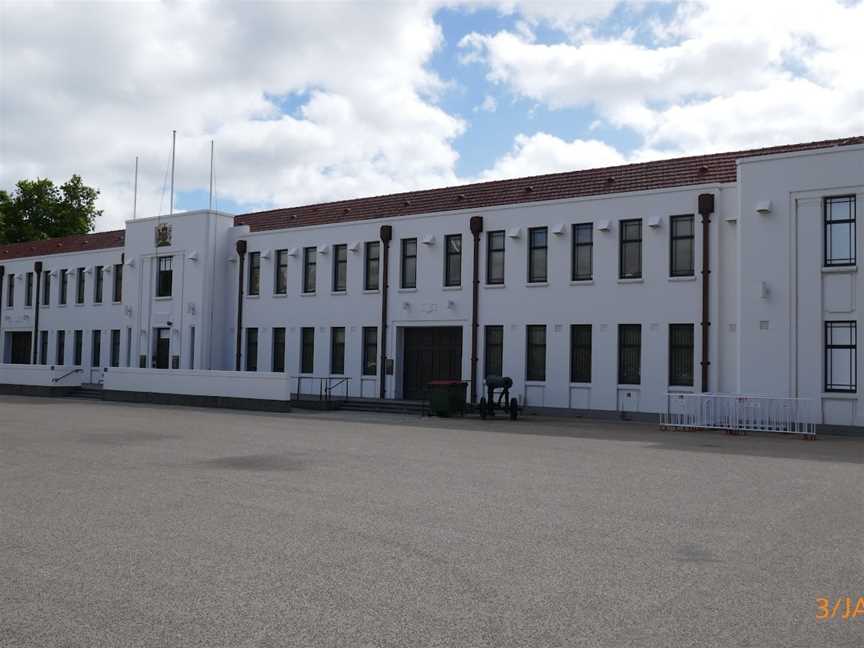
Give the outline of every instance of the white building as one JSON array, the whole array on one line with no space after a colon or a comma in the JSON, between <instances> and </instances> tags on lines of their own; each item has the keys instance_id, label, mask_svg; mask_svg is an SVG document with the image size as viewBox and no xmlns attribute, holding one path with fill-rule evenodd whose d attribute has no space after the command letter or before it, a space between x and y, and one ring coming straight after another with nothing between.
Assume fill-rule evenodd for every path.
<instances>
[{"instance_id":1,"label":"white building","mask_svg":"<svg viewBox=\"0 0 864 648\"><path fill-rule=\"evenodd\" d=\"M24 363L50 367L54 378L80 366L82 382L106 382L106 388L191 394L219 380L218 394L272 398L321 389L319 378L352 396L416 399L430 379L459 378L471 381L475 399L480 397L485 374L513 377L515 395L527 406L610 412L662 412L669 391L734 393L811 398L817 401L821 423L864 426L857 383L859 302L864 304L864 282L858 280L856 210L864 195L864 137L644 163L352 200L235 216L205 210L131 221L120 231L0 247L2 295L0 310L1 384L26 383Z\"/></svg>"}]
</instances>

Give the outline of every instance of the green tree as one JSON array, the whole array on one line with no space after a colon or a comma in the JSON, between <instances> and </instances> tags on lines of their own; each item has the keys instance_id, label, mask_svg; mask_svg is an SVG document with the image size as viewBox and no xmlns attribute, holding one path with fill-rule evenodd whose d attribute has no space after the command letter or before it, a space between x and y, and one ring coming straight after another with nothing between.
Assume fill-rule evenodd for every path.
<instances>
[{"instance_id":1,"label":"green tree","mask_svg":"<svg viewBox=\"0 0 864 648\"><path fill-rule=\"evenodd\" d=\"M0 190L0 243L11 243L90 233L94 228L96 218L102 214L102 210L95 209L99 191L84 184L79 175L74 175L58 188L50 179L20 180L12 193Z\"/></svg>"}]
</instances>

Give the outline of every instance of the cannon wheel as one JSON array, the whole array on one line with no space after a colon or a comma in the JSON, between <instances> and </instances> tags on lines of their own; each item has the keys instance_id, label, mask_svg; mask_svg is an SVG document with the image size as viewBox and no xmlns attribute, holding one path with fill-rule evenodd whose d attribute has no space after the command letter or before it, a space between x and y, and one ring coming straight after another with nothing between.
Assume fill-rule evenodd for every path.
<instances>
[{"instance_id":1,"label":"cannon wheel","mask_svg":"<svg viewBox=\"0 0 864 648\"><path fill-rule=\"evenodd\" d=\"M518 414L518 402L515 397L510 400L509 407L509 412L510 420L517 420Z\"/></svg>"}]
</instances>

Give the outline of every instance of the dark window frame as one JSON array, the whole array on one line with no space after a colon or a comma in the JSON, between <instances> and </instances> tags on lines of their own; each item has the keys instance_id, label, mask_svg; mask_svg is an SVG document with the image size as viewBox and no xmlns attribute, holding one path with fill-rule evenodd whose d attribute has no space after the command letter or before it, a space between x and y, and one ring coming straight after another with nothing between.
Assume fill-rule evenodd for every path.
<instances>
[{"instance_id":1,"label":"dark window frame","mask_svg":"<svg viewBox=\"0 0 864 648\"><path fill-rule=\"evenodd\" d=\"M103 300L104 286L104 266L100 265L96 265L94 268L94 287L93 304L101 304Z\"/></svg>"},{"instance_id":2,"label":"dark window frame","mask_svg":"<svg viewBox=\"0 0 864 648\"><path fill-rule=\"evenodd\" d=\"M112 303L118 303L122 302L122 297L123 267L123 263L115 264L114 263L112 281Z\"/></svg>"},{"instance_id":3,"label":"dark window frame","mask_svg":"<svg viewBox=\"0 0 864 648\"><path fill-rule=\"evenodd\" d=\"M286 330L286 327L275 327L272 329L271 352L271 372L285 373Z\"/></svg>"},{"instance_id":4,"label":"dark window frame","mask_svg":"<svg viewBox=\"0 0 864 648\"><path fill-rule=\"evenodd\" d=\"M362 355L362 375L367 376L377 376L378 338L378 327L362 327L362 340L363 344Z\"/></svg>"},{"instance_id":5,"label":"dark window frame","mask_svg":"<svg viewBox=\"0 0 864 648\"><path fill-rule=\"evenodd\" d=\"M82 366L83 356L83 330L74 330L73 337L73 366L77 367Z\"/></svg>"},{"instance_id":6,"label":"dark window frame","mask_svg":"<svg viewBox=\"0 0 864 648\"><path fill-rule=\"evenodd\" d=\"M696 228L695 215L691 214L684 214L670 216L670 277L691 277L695 276L695 234ZM676 267L676 261L678 250L676 245L676 241L689 241L690 243L690 259L689 266L682 270ZM676 233L676 229L677 223L690 222L690 234L680 234Z\"/></svg>"},{"instance_id":7,"label":"dark window frame","mask_svg":"<svg viewBox=\"0 0 864 648\"><path fill-rule=\"evenodd\" d=\"M258 372L258 357L259 329L256 327L247 327L245 334L245 371L250 372Z\"/></svg>"},{"instance_id":8,"label":"dark window frame","mask_svg":"<svg viewBox=\"0 0 864 648\"><path fill-rule=\"evenodd\" d=\"M259 296L261 287L261 255L260 251L251 251L248 255L249 266L247 280L247 296Z\"/></svg>"},{"instance_id":9,"label":"dark window frame","mask_svg":"<svg viewBox=\"0 0 864 648\"><path fill-rule=\"evenodd\" d=\"M305 294L315 294L317 291L317 248L314 246L308 246L303 248L303 277L302 292Z\"/></svg>"},{"instance_id":10,"label":"dark window frame","mask_svg":"<svg viewBox=\"0 0 864 648\"><path fill-rule=\"evenodd\" d=\"M487 232L486 284L489 285L504 285L505 281L506 259L506 234L505 230L495 230ZM500 279L496 273L493 276L493 265L500 254ZM500 247L496 244L500 238Z\"/></svg>"},{"instance_id":11,"label":"dark window frame","mask_svg":"<svg viewBox=\"0 0 864 648\"><path fill-rule=\"evenodd\" d=\"M570 329L570 383L590 384L592 380L592 353L593 333L592 324L571 324Z\"/></svg>"},{"instance_id":12,"label":"dark window frame","mask_svg":"<svg viewBox=\"0 0 864 648\"><path fill-rule=\"evenodd\" d=\"M120 359L121 333L121 329L111 329L110 336L110 352L109 363L110 367L119 367Z\"/></svg>"},{"instance_id":13,"label":"dark window frame","mask_svg":"<svg viewBox=\"0 0 864 648\"><path fill-rule=\"evenodd\" d=\"M846 195L828 196L823 198L823 267L845 267L857 265L857 202L855 193ZM831 237L830 233L833 227L848 225L850 230L851 248L851 257L831 257ZM849 202L849 218L843 219L829 219L830 213L830 206L841 201Z\"/></svg>"},{"instance_id":14,"label":"dark window frame","mask_svg":"<svg viewBox=\"0 0 864 648\"><path fill-rule=\"evenodd\" d=\"M301 336L300 344L301 348L300 357L300 374L309 375L314 374L314 359L315 331L315 327L301 327Z\"/></svg>"},{"instance_id":15,"label":"dark window frame","mask_svg":"<svg viewBox=\"0 0 864 648\"><path fill-rule=\"evenodd\" d=\"M33 305L34 286L33 282L34 274L33 272L26 272L25 277L25 301L24 303L25 307L32 307Z\"/></svg>"},{"instance_id":16,"label":"dark window frame","mask_svg":"<svg viewBox=\"0 0 864 648\"><path fill-rule=\"evenodd\" d=\"M824 391L831 393L857 393L857 320L832 320L824 322ZM832 382L833 351L847 351L851 356L849 382L845 384ZM833 329L842 327L848 329L851 342L850 344L838 344L833 342Z\"/></svg>"},{"instance_id":17,"label":"dark window frame","mask_svg":"<svg viewBox=\"0 0 864 648\"><path fill-rule=\"evenodd\" d=\"M287 294L288 284L288 249L280 249L275 251L274 278L274 294L281 295Z\"/></svg>"},{"instance_id":18,"label":"dark window frame","mask_svg":"<svg viewBox=\"0 0 864 648\"><path fill-rule=\"evenodd\" d=\"M641 385L641 373L642 329L641 324L618 324L618 385ZM626 338L628 333L636 333L639 341L635 344ZM628 356L628 351L635 351L635 356ZM630 364L635 366L628 366Z\"/></svg>"},{"instance_id":19,"label":"dark window frame","mask_svg":"<svg viewBox=\"0 0 864 648\"><path fill-rule=\"evenodd\" d=\"M55 351L55 364L61 366L65 366L65 346L66 330L58 330L56 334Z\"/></svg>"},{"instance_id":20,"label":"dark window frame","mask_svg":"<svg viewBox=\"0 0 864 648\"><path fill-rule=\"evenodd\" d=\"M14 301L15 287L14 283L15 275L14 273L9 273L7 277L7 283L6 306L8 308L14 308Z\"/></svg>"},{"instance_id":21,"label":"dark window frame","mask_svg":"<svg viewBox=\"0 0 864 648\"><path fill-rule=\"evenodd\" d=\"M528 229L528 258L527 279L528 283L548 283L548 267L549 263L548 252L548 227L543 226L541 227L533 227ZM544 256L543 269L542 275L534 273L534 256L542 252ZM542 245L535 241L535 236L539 236L542 233L544 241Z\"/></svg>"},{"instance_id":22,"label":"dark window frame","mask_svg":"<svg viewBox=\"0 0 864 648\"><path fill-rule=\"evenodd\" d=\"M168 298L172 297L173 291L173 256L157 256L156 294L156 298Z\"/></svg>"},{"instance_id":23,"label":"dark window frame","mask_svg":"<svg viewBox=\"0 0 864 648\"><path fill-rule=\"evenodd\" d=\"M347 244L337 244L333 246L332 291L336 293L343 293L347 292L348 275L348 263Z\"/></svg>"},{"instance_id":24,"label":"dark window frame","mask_svg":"<svg viewBox=\"0 0 864 648\"><path fill-rule=\"evenodd\" d=\"M59 305L66 305L68 297L68 280L69 278L67 269L60 269L60 277L59 294L58 301Z\"/></svg>"},{"instance_id":25,"label":"dark window frame","mask_svg":"<svg viewBox=\"0 0 864 648\"><path fill-rule=\"evenodd\" d=\"M547 329L546 325L526 325L526 381L539 382L545 382L547 371L547 360L548 344ZM541 333L543 338L542 344L532 340L532 333ZM541 348L543 353L538 353Z\"/></svg>"},{"instance_id":26,"label":"dark window frame","mask_svg":"<svg viewBox=\"0 0 864 648\"><path fill-rule=\"evenodd\" d=\"M504 357L503 350L504 329L503 325L485 325L484 330L484 378L488 378L491 376L503 376L503 361Z\"/></svg>"},{"instance_id":27,"label":"dark window frame","mask_svg":"<svg viewBox=\"0 0 864 648\"><path fill-rule=\"evenodd\" d=\"M48 352L48 336L49 332L47 330L43 330L39 332L39 364L44 365L48 364L47 360Z\"/></svg>"},{"instance_id":28,"label":"dark window frame","mask_svg":"<svg viewBox=\"0 0 864 648\"><path fill-rule=\"evenodd\" d=\"M669 323L668 362L668 386L691 387L695 385L695 327L693 323Z\"/></svg>"},{"instance_id":29,"label":"dark window frame","mask_svg":"<svg viewBox=\"0 0 864 648\"><path fill-rule=\"evenodd\" d=\"M101 367L101 355L102 347L101 343L102 339L102 331L98 329L91 330L91 367Z\"/></svg>"},{"instance_id":30,"label":"dark window frame","mask_svg":"<svg viewBox=\"0 0 864 648\"><path fill-rule=\"evenodd\" d=\"M85 268L77 268L76 273L76 297L75 304L84 304L85 300Z\"/></svg>"},{"instance_id":31,"label":"dark window frame","mask_svg":"<svg viewBox=\"0 0 864 648\"><path fill-rule=\"evenodd\" d=\"M407 238L401 239L400 246L400 289L416 289L417 285L418 254L419 252L417 238ZM409 265L409 261L412 268L413 278L409 285L407 281L407 272ZM413 245L413 253L407 253L408 246Z\"/></svg>"},{"instance_id":32,"label":"dark window frame","mask_svg":"<svg viewBox=\"0 0 864 648\"><path fill-rule=\"evenodd\" d=\"M626 219L619 221L619 279L641 279L643 276L643 260L642 256L643 248L643 234L642 219ZM625 260L627 253L631 248L637 249L638 259L638 272L625 272ZM638 224L638 238L630 238L628 234L628 226Z\"/></svg>"},{"instance_id":33,"label":"dark window frame","mask_svg":"<svg viewBox=\"0 0 864 648\"><path fill-rule=\"evenodd\" d=\"M46 269L42 273L42 306L50 306L51 290L51 271Z\"/></svg>"},{"instance_id":34,"label":"dark window frame","mask_svg":"<svg viewBox=\"0 0 864 648\"><path fill-rule=\"evenodd\" d=\"M444 236L444 287L461 287L462 283L462 234L450 234ZM451 250L451 242L456 242L459 250ZM455 267L451 267L451 261L456 258Z\"/></svg>"},{"instance_id":35,"label":"dark window frame","mask_svg":"<svg viewBox=\"0 0 864 648\"><path fill-rule=\"evenodd\" d=\"M346 327L342 326L340 327L331 327L330 332L330 375L345 375L345 369L346 331ZM341 340L338 339L341 334Z\"/></svg>"},{"instance_id":36,"label":"dark window frame","mask_svg":"<svg viewBox=\"0 0 864 648\"><path fill-rule=\"evenodd\" d=\"M378 291L380 287L380 263L381 245L380 241L367 241L364 245L364 291ZM374 256L371 254L374 249Z\"/></svg>"},{"instance_id":37,"label":"dark window frame","mask_svg":"<svg viewBox=\"0 0 864 648\"><path fill-rule=\"evenodd\" d=\"M589 281L593 279L593 223L578 223L572 225L571 234L572 241L571 260L571 281ZM579 274L579 269L580 265L579 261L583 255L587 255L587 260L588 272ZM586 241L579 241L579 232L587 232L590 240Z\"/></svg>"}]
</instances>

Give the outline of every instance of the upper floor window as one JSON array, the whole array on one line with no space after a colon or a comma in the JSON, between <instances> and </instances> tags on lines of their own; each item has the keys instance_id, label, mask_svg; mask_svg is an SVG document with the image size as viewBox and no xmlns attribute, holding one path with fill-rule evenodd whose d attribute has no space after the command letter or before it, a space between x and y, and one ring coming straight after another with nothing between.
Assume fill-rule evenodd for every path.
<instances>
[{"instance_id":1,"label":"upper floor window","mask_svg":"<svg viewBox=\"0 0 864 648\"><path fill-rule=\"evenodd\" d=\"M345 292L347 289L347 244L333 245L333 292Z\"/></svg>"},{"instance_id":2,"label":"upper floor window","mask_svg":"<svg viewBox=\"0 0 864 648\"><path fill-rule=\"evenodd\" d=\"M454 287L461 286L462 258L462 238L461 234L445 235L445 270L444 285L448 287Z\"/></svg>"},{"instance_id":3,"label":"upper floor window","mask_svg":"<svg viewBox=\"0 0 864 648\"><path fill-rule=\"evenodd\" d=\"M14 307L14 287L15 289L14 281L15 277L14 273L10 273L7 278L7 290L6 303L7 307Z\"/></svg>"},{"instance_id":4,"label":"upper floor window","mask_svg":"<svg viewBox=\"0 0 864 648\"><path fill-rule=\"evenodd\" d=\"M287 294L288 250L286 249L281 249L276 251L276 256L274 286L274 292L277 294Z\"/></svg>"},{"instance_id":5,"label":"upper floor window","mask_svg":"<svg viewBox=\"0 0 864 648\"><path fill-rule=\"evenodd\" d=\"M64 305L67 303L68 284L68 270L64 269L59 270L60 274L59 299L58 297L59 304Z\"/></svg>"},{"instance_id":6,"label":"upper floor window","mask_svg":"<svg viewBox=\"0 0 864 648\"><path fill-rule=\"evenodd\" d=\"M694 250L695 238L694 215L683 215L681 216L672 216L670 222L670 276L677 277L694 275Z\"/></svg>"},{"instance_id":7,"label":"upper floor window","mask_svg":"<svg viewBox=\"0 0 864 648\"><path fill-rule=\"evenodd\" d=\"M487 237L487 253L486 276L486 283L490 285L499 285L504 283L505 257L505 230L489 231Z\"/></svg>"},{"instance_id":8,"label":"upper floor window","mask_svg":"<svg viewBox=\"0 0 864 648\"><path fill-rule=\"evenodd\" d=\"M29 307L33 305L33 272L27 272L25 278L25 306Z\"/></svg>"},{"instance_id":9,"label":"upper floor window","mask_svg":"<svg viewBox=\"0 0 864 648\"><path fill-rule=\"evenodd\" d=\"M156 293L156 297L169 297L172 295L173 273L171 256L160 256L157 261L158 266Z\"/></svg>"},{"instance_id":10,"label":"upper floor window","mask_svg":"<svg viewBox=\"0 0 864 648\"><path fill-rule=\"evenodd\" d=\"M857 323L853 321L826 321L825 326L825 392L857 392Z\"/></svg>"},{"instance_id":11,"label":"upper floor window","mask_svg":"<svg viewBox=\"0 0 864 648\"><path fill-rule=\"evenodd\" d=\"M303 293L312 293L316 292L317 281L316 274L317 267L316 252L316 248L313 246L303 248Z\"/></svg>"},{"instance_id":12,"label":"upper floor window","mask_svg":"<svg viewBox=\"0 0 864 648\"><path fill-rule=\"evenodd\" d=\"M572 226L572 249L571 280L576 281L582 281L591 280L593 276L593 223L579 223Z\"/></svg>"},{"instance_id":13,"label":"upper floor window","mask_svg":"<svg viewBox=\"0 0 864 648\"><path fill-rule=\"evenodd\" d=\"M94 268L94 303L102 303L103 299L104 273L104 270L103 266L99 265Z\"/></svg>"},{"instance_id":14,"label":"upper floor window","mask_svg":"<svg viewBox=\"0 0 864 648\"><path fill-rule=\"evenodd\" d=\"M402 239L401 244L401 288L406 289L416 288L417 274L417 238L411 238L409 239Z\"/></svg>"},{"instance_id":15,"label":"upper floor window","mask_svg":"<svg viewBox=\"0 0 864 648\"><path fill-rule=\"evenodd\" d=\"M853 194L848 196L830 197L824 199L823 207L824 215L824 266L847 266L856 264L856 198Z\"/></svg>"},{"instance_id":16,"label":"upper floor window","mask_svg":"<svg viewBox=\"0 0 864 648\"><path fill-rule=\"evenodd\" d=\"M642 219L633 219L620 221L619 277L623 279L642 278Z\"/></svg>"},{"instance_id":17,"label":"upper floor window","mask_svg":"<svg viewBox=\"0 0 864 648\"><path fill-rule=\"evenodd\" d=\"M249 252L249 263L248 290L248 294L251 296L256 296L260 294L260 251Z\"/></svg>"},{"instance_id":18,"label":"upper floor window","mask_svg":"<svg viewBox=\"0 0 864 648\"><path fill-rule=\"evenodd\" d=\"M76 272L76 304L83 304L85 297L85 268L78 268Z\"/></svg>"},{"instance_id":19,"label":"upper floor window","mask_svg":"<svg viewBox=\"0 0 864 648\"><path fill-rule=\"evenodd\" d=\"M692 386L694 382L694 326L691 322L687 324L669 324L669 386Z\"/></svg>"},{"instance_id":20,"label":"upper floor window","mask_svg":"<svg viewBox=\"0 0 864 648\"><path fill-rule=\"evenodd\" d=\"M51 283L51 270L44 270L42 274L43 278L43 282L42 303L45 307L50 305Z\"/></svg>"},{"instance_id":21,"label":"upper floor window","mask_svg":"<svg viewBox=\"0 0 864 648\"><path fill-rule=\"evenodd\" d=\"M379 289L380 241L371 241L365 243L364 289L370 291Z\"/></svg>"},{"instance_id":22,"label":"upper floor window","mask_svg":"<svg viewBox=\"0 0 864 648\"><path fill-rule=\"evenodd\" d=\"M123 266L123 263L113 265L113 288L112 301L118 303L122 301Z\"/></svg>"},{"instance_id":23,"label":"upper floor window","mask_svg":"<svg viewBox=\"0 0 864 648\"><path fill-rule=\"evenodd\" d=\"M528 283L539 283L546 282L548 278L547 272L548 232L546 227L538 227L528 229L529 248L528 253Z\"/></svg>"}]
</instances>

